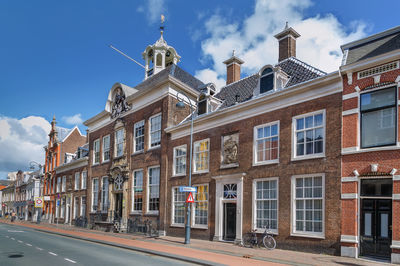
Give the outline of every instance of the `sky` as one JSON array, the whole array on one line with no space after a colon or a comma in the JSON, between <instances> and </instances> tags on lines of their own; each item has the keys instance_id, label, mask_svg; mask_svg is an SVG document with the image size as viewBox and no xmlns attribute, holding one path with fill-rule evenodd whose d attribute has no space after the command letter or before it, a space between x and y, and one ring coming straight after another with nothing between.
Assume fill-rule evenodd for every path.
<instances>
[{"instance_id":1,"label":"sky","mask_svg":"<svg viewBox=\"0 0 400 266\"><path fill-rule=\"evenodd\" d=\"M398 26L397 21L400 0L375 1L355 0L350 1L282 0L213 0L196 1L174 0L128 0L108 1L98 0L44 1L0 0L0 93L0 179L5 178L8 171L28 170L29 161L44 162L44 147L47 143L51 120L55 115L58 126L73 128L76 124L85 135L83 122L103 110L110 89L117 81L133 87L143 81L144 69L107 47L111 44L143 64L142 54L146 46L154 43L159 38L160 15L165 14L164 38L169 45L173 46L181 57L179 66L204 82L214 82L218 89L225 84L225 66L222 62L231 56L232 51L245 62L242 66L242 77L255 73L264 65L277 63L278 53L278 42L273 36L283 30L286 21L302 36L297 39L297 58L327 72L337 71L342 55L340 45Z\"/></svg>"}]
</instances>

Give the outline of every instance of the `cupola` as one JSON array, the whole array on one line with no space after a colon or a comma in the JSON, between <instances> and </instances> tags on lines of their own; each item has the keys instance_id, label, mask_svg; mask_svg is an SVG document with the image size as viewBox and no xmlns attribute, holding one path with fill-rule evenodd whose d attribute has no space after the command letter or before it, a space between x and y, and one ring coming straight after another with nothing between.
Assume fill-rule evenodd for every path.
<instances>
[{"instance_id":1,"label":"cupola","mask_svg":"<svg viewBox=\"0 0 400 266\"><path fill-rule=\"evenodd\" d=\"M168 66L172 64L177 64L180 60L181 57L177 54L176 50L172 47L167 45L167 43L163 37L164 28L162 25L160 28L161 37L156 41L156 43L148 46L142 54L142 56L145 61L145 79L146 79L154 74L156 74L164 69Z\"/></svg>"}]
</instances>

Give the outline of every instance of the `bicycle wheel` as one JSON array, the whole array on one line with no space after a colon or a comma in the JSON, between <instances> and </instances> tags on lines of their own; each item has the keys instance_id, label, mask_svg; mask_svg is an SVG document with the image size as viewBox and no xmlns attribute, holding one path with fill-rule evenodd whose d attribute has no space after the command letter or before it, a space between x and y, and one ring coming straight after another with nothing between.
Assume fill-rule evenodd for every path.
<instances>
[{"instance_id":1,"label":"bicycle wheel","mask_svg":"<svg viewBox=\"0 0 400 266\"><path fill-rule=\"evenodd\" d=\"M252 241L252 234L248 233L246 233L243 237L242 241L242 245L245 247L251 248L253 246Z\"/></svg>"},{"instance_id":2,"label":"bicycle wheel","mask_svg":"<svg viewBox=\"0 0 400 266\"><path fill-rule=\"evenodd\" d=\"M265 237L264 235L263 242L264 246L268 249L271 250L275 249L276 245L276 241L275 240L272 236L268 235L266 235Z\"/></svg>"}]
</instances>

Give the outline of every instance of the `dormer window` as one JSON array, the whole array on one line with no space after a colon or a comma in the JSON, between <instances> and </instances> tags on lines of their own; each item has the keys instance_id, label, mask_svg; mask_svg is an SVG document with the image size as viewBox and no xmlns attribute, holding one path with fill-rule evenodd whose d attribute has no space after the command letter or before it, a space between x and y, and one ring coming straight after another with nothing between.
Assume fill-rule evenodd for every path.
<instances>
[{"instance_id":1,"label":"dormer window","mask_svg":"<svg viewBox=\"0 0 400 266\"><path fill-rule=\"evenodd\" d=\"M198 115L201 115L207 113L208 100L205 94L201 94L199 97L198 104Z\"/></svg>"},{"instance_id":2,"label":"dormer window","mask_svg":"<svg viewBox=\"0 0 400 266\"><path fill-rule=\"evenodd\" d=\"M272 68L269 67L264 69L261 75L260 82L260 94L270 91L274 89L274 73Z\"/></svg>"}]
</instances>

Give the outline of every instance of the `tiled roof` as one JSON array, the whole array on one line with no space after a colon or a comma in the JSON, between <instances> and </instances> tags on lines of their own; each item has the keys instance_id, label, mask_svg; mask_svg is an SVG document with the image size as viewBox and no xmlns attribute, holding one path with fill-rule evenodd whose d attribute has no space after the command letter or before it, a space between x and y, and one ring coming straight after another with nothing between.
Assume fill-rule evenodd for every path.
<instances>
[{"instance_id":1,"label":"tiled roof","mask_svg":"<svg viewBox=\"0 0 400 266\"><path fill-rule=\"evenodd\" d=\"M215 96L218 98L224 101L223 102L219 109L231 106L237 103L244 102L252 98L255 89L258 83L259 77L258 73L252 75L242 79L238 81L221 88L220 92ZM305 63L298 59L291 56L290 58L283 60L276 65L280 67L282 71L286 73L289 77L289 80L286 85L285 88L292 86L296 84L320 77L321 76L326 75L326 73Z\"/></svg>"},{"instance_id":2,"label":"tiled roof","mask_svg":"<svg viewBox=\"0 0 400 266\"><path fill-rule=\"evenodd\" d=\"M181 68L174 64L172 64L156 74L153 75L148 78L141 83L136 86L135 89L140 90L144 89L145 88L152 87L153 84L157 84L160 81L166 79L169 75L181 81L192 88L198 90L198 88L204 85L204 83L199 80Z\"/></svg>"}]
</instances>

